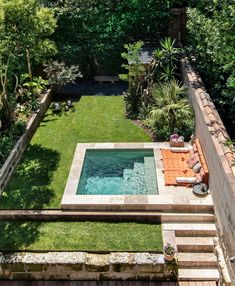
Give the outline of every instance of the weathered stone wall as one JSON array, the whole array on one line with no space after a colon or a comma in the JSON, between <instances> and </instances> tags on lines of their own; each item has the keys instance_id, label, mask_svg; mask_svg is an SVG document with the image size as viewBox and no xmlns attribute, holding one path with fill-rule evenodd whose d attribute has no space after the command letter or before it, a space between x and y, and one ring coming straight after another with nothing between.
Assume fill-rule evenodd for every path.
<instances>
[{"instance_id":1,"label":"weathered stone wall","mask_svg":"<svg viewBox=\"0 0 235 286\"><path fill-rule=\"evenodd\" d=\"M123 279L121 280L132 279L159 280L174 279L175 277L172 271L172 265L166 264L164 257L160 254L140 253L121 253L99 254L94 254L82 252L49 252L47 253L22 253L0 254L0 279L12 279L19 280L23 279L52 280L56 279L67 280L108 280Z\"/></svg>"},{"instance_id":2,"label":"weathered stone wall","mask_svg":"<svg viewBox=\"0 0 235 286\"><path fill-rule=\"evenodd\" d=\"M185 57L182 61L182 72L185 84L188 86L188 94L195 113L195 134L200 140L209 169L209 187L211 191L214 204L218 228L222 244L223 244L228 265L232 274L235 274L235 264L230 264L229 257L235 256L235 182L234 169L231 163L233 159L233 154L223 145L228 137L226 130L214 105L209 95L206 91L202 81L198 74L195 72L189 64Z\"/></svg>"},{"instance_id":3,"label":"weathered stone wall","mask_svg":"<svg viewBox=\"0 0 235 286\"><path fill-rule=\"evenodd\" d=\"M21 157L28 145L32 137L40 123L46 112L48 108L51 101L52 93L52 91L48 91L43 97L40 104L40 108L38 112L32 115L27 125L26 131L20 138L17 142L15 146L4 164L0 170L0 196L3 191L4 188L9 180L17 165Z\"/></svg>"}]
</instances>

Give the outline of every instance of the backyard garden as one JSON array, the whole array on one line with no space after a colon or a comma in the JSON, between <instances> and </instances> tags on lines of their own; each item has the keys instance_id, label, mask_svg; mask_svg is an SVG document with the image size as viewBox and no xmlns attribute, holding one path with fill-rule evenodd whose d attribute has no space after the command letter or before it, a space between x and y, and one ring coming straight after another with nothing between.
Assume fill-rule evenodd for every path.
<instances>
[{"instance_id":1,"label":"backyard garden","mask_svg":"<svg viewBox=\"0 0 235 286\"><path fill-rule=\"evenodd\" d=\"M3 192L0 197L0 210L58 210L61 206L61 202L77 143L136 142L169 141L170 134L179 133L187 142L194 131L194 115L186 94L186 87L182 82L180 70L180 60L183 50L176 41L169 38L167 33L170 16L170 8L182 4L178 1L129 0L125 1L91 0L87 1L15 0L0 0L0 167L3 166L17 141L25 131L30 118L40 110L40 102L49 89L52 96L52 102ZM0 251L27 250L40 250L123 251L148 251L161 252L163 245L161 223L155 223L84 221L74 220L38 221L37 220L0 220ZM204 5L204 1L190 1L188 11L188 40L185 49L191 60L199 69L226 123L231 125L229 131L234 134L234 49L233 22L235 13L232 1L224 0L219 3ZM71 84L85 82L90 86L95 75L114 75L128 83L128 89L122 94L117 95L93 94L61 95L61 87ZM142 54L149 45L153 48L148 62L143 62ZM223 36L223 45L217 42L217 33ZM205 33L206 42L202 40Z\"/></svg>"}]
</instances>

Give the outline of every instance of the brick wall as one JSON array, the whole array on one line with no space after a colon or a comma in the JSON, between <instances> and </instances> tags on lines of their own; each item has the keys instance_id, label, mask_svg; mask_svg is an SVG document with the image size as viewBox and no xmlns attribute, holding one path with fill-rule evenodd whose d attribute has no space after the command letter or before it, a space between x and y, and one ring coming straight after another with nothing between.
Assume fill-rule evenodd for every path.
<instances>
[{"instance_id":1,"label":"brick wall","mask_svg":"<svg viewBox=\"0 0 235 286\"><path fill-rule=\"evenodd\" d=\"M209 169L209 187L212 193L212 194L219 233L227 261L228 266L232 275L235 273L235 265L230 263L228 258L234 256L235 256L235 183L234 168L232 168L224 147L224 143L228 135L217 111L209 95L206 91L200 77L192 68L188 63L187 58L182 58L182 73L185 84L188 86L188 91L189 99L193 107L195 114L195 135L200 140Z\"/></svg>"}]
</instances>

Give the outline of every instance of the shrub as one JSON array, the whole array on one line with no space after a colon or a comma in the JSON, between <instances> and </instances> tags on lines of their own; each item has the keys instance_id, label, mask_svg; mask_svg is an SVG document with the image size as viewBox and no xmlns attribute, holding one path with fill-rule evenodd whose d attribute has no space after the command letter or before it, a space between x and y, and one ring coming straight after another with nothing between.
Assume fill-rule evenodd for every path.
<instances>
[{"instance_id":1,"label":"shrub","mask_svg":"<svg viewBox=\"0 0 235 286\"><path fill-rule=\"evenodd\" d=\"M14 137L18 137L22 135L25 132L26 128L26 122L21 120L17 120L12 127L10 131L10 132L13 136Z\"/></svg>"},{"instance_id":2,"label":"shrub","mask_svg":"<svg viewBox=\"0 0 235 286\"><path fill-rule=\"evenodd\" d=\"M187 138L190 136L193 130L193 113L188 101L185 95L185 87L177 82L178 81L173 80L172 82L159 84L154 85L152 92L154 103L149 115L149 117L145 120L145 124L150 127L152 131L156 134L159 140L169 140L170 134L174 133L175 128L179 129L180 134Z\"/></svg>"},{"instance_id":3,"label":"shrub","mask_svg":"<svg viewBox=\"0 0 235 286\"><path fill-rule=\"evenodd\" d=\"M133 44L124 45L127 52L122 53L122 57L129 63L123 64L123 68L124 68L129 72L126 74L121 74L120 77L122 79L128 81L129 85L128 90L124 95L124 97L126 108L126 113L127 117L133 119L138 117L139 109L141 102L141 98L143 90L146 85L146 70L144 65L141 61L140 55L144 42L140 41Z\"/></svg>"},{"instance_id":4,"label":"shrub","mask_svg":"<svg viewBox=\"0 0 235 286\"><path fill-rule=\"evenodd\" d=\"M49 80L48 79L49 84L55 87L59 87L65 85L69 83L74 83L77 78L81 78L82 76L78 66L73 65L69 67L63 62L54 61L47 65L45 65L45 69L44 70L46 73Z\"/></svg>"},{"instance_id":5,"label":"shrub","mask_svg":"<svg viewBox=\"0 0 235 286\"><path fill-rule=\"evenodd\" d=\"M14 141L12 137L10 136L5 135L1 135L0 140L0 165L2 165L7 157L11 151L14 145Z\"/></svg>"},{"instance_id":6,"label":"shrub","mask_svg":"<svg viewBox=\"0 0 235 286\"><path fill-rule=\"evenodd\" d=\"M206 87L211 95L226 126L231 135L234 137L235 131L235 85L231 84L235 81L235 60L234 55L235 39L234 35L235 25L235 6L233 5L234 1L229 0L213 1L208 0L204 1L200 0L201 1L195 1L194 6L195 8L188 9L188 22L187 26L189 35L187 47L189 54L194 61L206 85Z\"/></svg>"}]
</instances>

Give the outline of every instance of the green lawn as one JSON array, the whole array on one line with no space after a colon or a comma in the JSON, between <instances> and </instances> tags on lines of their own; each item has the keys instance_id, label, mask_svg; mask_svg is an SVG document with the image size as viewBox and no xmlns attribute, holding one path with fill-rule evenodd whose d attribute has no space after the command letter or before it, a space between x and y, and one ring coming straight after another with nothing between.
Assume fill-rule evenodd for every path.
<instances>
[{"instance_id":1,"label":"green lawn","mask_svg":"<svg viewBox=\"0 0 235 286\"><path fill-rule=\"evenodd\" d=\"M159 252L162 251L162 243L161 226L157 224L122 223L87 222L47 222L17 221L0 221L0 228L1 237L0 242L0 251L29 250L73 250L96 251L155 251Z\"/></svg>"},{"instance_id":2,"label":"green lawn","mask_svg":"<svg viewBox=\"0 0 235 286\"><path fill-rule=\"evenodd\" d=\"M80 101L75 104L75 111L70 111L61 115L55 115L49 110L33 138L11 181L0 199L0 208L25 209L35 208L39 209L44 208L60 208L60 204L75 149L77 143L86 142L148 142L152 140L143 130L125 118L123 97L119 96L83 96Z\"/></svg>"}]
</instances>

